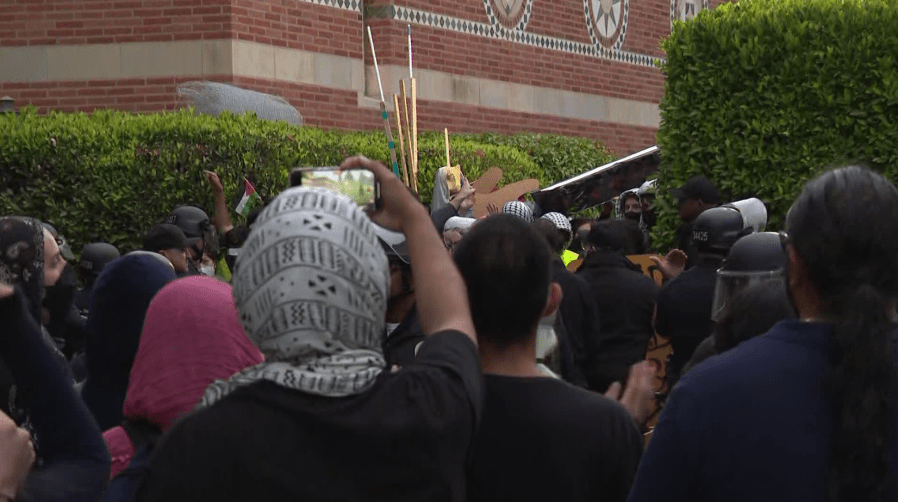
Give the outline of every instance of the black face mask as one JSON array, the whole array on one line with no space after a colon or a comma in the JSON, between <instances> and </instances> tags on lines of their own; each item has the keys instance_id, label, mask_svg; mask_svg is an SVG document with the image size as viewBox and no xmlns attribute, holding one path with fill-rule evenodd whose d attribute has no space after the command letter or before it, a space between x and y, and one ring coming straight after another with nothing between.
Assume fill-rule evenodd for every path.
<instances>
[{"instance_id":1,"label":"black face mask","mask_svg":"<svg viewBox=\"0 0 898 502\"><path fill-rule=\"evenodd\" d=\"M77 292L77 279L74 267L70 264L66 264L58 280L55 285L47 287L43 302L43 306L49 311L51 323L60 322L64 320L72 306Z\"/></svg>"},{"instance_id":2,"label":"black face mask","mask_svg":"<svg viewBox=\"0 0 898 502\"><path fill-rule=\"evenodd\" d=\"M634 221L639 222L641 218L641 213L628 212L624 214L624 218Z\"/></svg>"}]
</instances>

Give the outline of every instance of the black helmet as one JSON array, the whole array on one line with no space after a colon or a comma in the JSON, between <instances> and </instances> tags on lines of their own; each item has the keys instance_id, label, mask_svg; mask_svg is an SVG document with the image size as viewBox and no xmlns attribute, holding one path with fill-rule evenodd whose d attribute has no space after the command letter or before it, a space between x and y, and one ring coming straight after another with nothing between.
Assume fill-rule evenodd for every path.
<instances>
[{"instance_id":1,"label":"black helmet","mask_svg":"<svg viewBox=\"0 0 898 502\"><path fill-rule=\"evenodd\" d=\"M410 257L405 236L401 233L388 230L378 225L374 225L378 238L385 253L389 259L398 259L405 264L410 264Z\"/></svg>"},{"instance_id":2,"label":"black helmet","mask_svg":"<svg viewBox=\"0 0 898 502\"><path fill-rule=\"evenodd\" d=\"M742 216L738 210L726 207L716 207L705 210L697 217L694 224L692 240L697 250L702 253L726 254L739 237L744 236L745 224Z\"/></svg>"},{"instance_id":3,"label":"black helmet","mask_svg":"<svg viewBox=\"0 0 898 502\"><path fill-rule=\"evenodd\" d=\"M85 245L81 254L80 267L88 274L95 277L98 276L105 266L112 261L120 257L120 252L116 247L108 243L99 242Z\"/></svg>"},{"instance_id":4,"label":"black helmet","mask_svg":"<svg viewBox=\"0 0 898 502\"><path fill-rule=\"evenodd\" d=\"M219 252L217 233L214 225L212 225L209 217L204 210L199 207L191 205L182 205L175 208L171 213L163 222L178 226L183 232L187 240L189 246L192 246L198 250L195 245L201 241L204 242L204 246L203 251L216 258Z\"/></svg>"},{"instance_id":5,"label":"black helmet","mask_svg":"<svg viewBox=\"0 0 898 502\"><path fill-rule=\"evenodd\" d=\"M720 316L730 298L745 288L756 283L769 280L784 280L787 263L787 257L780 240L779 234L770 232L761 232L744 236L735 243L718 271L712 310L712 319L716 321Z\"/></svg>"},{"instance_id":6,"label":"black helmet","mask_svg":"<svg viewBox=\"0 0 898 502\"><path fill-rule=\"evenodd\" d=\"M205 229L210 225L210 219L204 210L196 206L188 205L182 205L175 208L163 223L173 224L181 228L188 240L189 244L194 244L203 238Z\"/></svg>"}]
</instances>

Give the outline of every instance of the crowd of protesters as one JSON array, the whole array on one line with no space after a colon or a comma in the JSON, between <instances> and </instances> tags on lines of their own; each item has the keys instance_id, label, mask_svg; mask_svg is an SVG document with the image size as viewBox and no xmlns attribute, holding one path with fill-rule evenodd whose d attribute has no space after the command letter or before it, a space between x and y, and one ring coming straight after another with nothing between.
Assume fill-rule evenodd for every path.
<instances>
[{"instance_id":1,"label":"crowd of protesters","mask_svg":"<svg viewBox=\"0 0 898 502\"><path fill-rule=\"evenodd\" d=\"M785 218L785 231L773 234L750 222L748 206L723 203L712 180L698 176L672 191L680 209L677 249L653 258L661 285L628 256L646 253L655 221L653 184L625 193L598 219L573 219L520 200L489 208L489 216L473 219L476 191L465 181L453 191L438 177L430 211L383 164L353 156L341 168L370 170L380 185L382 204L369 212L336 190L294 185L250 213L245 225L232 225L218 175L207 173L217 203L212 218L200 207L183 204L141 236L142 249L123 255L112 245L99 242L84 246L78 264L60 229L24 215L0 218L0 501L425 501L898 500L898 376L895 347L898 292L898 188L879 175L860 166L831 170L808 182ZM655 395L655 367L645 362L648 341L658 334L670 340L673 352L666 367L670 394ZM647 428L649 408L664 404L656 427Z\"/></svg>"}]
</instances>

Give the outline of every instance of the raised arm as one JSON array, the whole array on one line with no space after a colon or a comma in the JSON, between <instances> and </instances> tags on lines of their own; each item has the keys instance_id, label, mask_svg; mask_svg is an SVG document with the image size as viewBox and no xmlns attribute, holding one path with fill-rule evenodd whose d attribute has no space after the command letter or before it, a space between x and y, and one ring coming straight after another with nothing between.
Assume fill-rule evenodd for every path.
<instances>
[{"instance_id":1,"label":"raised arm","mask_svg":"<svg viewBox=\"0 0 898 502\"><path fill-rule=\"evenodd\" d=\"M387 228L404 232L411 259L411 265L415 271L414 281L420 324L427 335L446 330L456 330L466 335L477 345L475 331L468 302L466 286L462 278L438 234L431 219L423 205L418 202L403 183L383 164L363 157L350 157L341 165L341 169L364 168L372 171L380 183L383 202L382 208L370 215L373 221Z\"/></svg>"},{"instance_id":2,"label":"raised arm","mask_svg":"<svg viewBox=\"0 0 898 502\"><path fill-rule=\"evenodd\" d=\"M215 204L215 212L213 218L213 222L217 228L220 235L224 235L234 227L231 221L229 212L222 183L217 173L206 171L206 177L213 191Z\"/></svg>"}]
</instances>

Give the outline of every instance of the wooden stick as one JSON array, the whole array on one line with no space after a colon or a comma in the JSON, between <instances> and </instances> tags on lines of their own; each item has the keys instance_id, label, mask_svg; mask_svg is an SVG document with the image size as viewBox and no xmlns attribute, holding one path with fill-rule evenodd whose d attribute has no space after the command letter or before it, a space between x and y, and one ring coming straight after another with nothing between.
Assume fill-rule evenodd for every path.
<instances>
[{"instance_id":1,"label":"wooden stick","mask_svg":"<svg viewBox=\"0 0 898 502\"><path fill-rule=\"evenodd\" d=\"M448 128L444 128L445 138L445 147L446 151L447 167L451 167L452 165L450 159L450 154L449 137Z\"/></svg>"},{"instance_id":2,"label":"wooden stick","mask_svg":"<svg viewBox=\"0 0 898 502\"><path fill-rule=\"evenodd\" d=\"M403 180L406 185L410 187L409 173L406 160L404 135L403 134L402 116L399 105L399 96L393 93L394 113L397 125L400 155L402 166Z\"/></svg>"},{"instance_id":3,"label":"wooden stick","mask_svg":"<svg viewBox=\"0 0 898 502\"><path fill-rule=\"evenodd\" d=\"M390 127L388 114L386 109L385 98L374 46L372 34L370 26L368 26L368 36L371 47L373 60L377 76L381 99L380 107L385 131L388 141L388 146L392 162L393 170L394 174L398 177L400 176L396 154L395 145Z\"/></svg>"},{"instance_id":4,"label":"wooden stick","mask_svg":"<svg viewBox=\"0 0 898 502\"><path fill-rule=\"evenodd\" d=\"M416 167L416 156L415 158L410 129L410 119L408 99L406 87L404 80L400 80L400 88L401 104L404 117L403 128L404 126L404 138L406 142L406 147L408 154L408 165L411 173L414 174ZM413 178L409 177L409 186L413 188L417 194L416 188L413 182Z\"/></svg>"},{"instance_id":5,"label":"wooden stick","mask_svg":"<svg viewBox=\"0 0 898 502\"><path fill-rule=\"evenodd\" d=\"M416 193L418 192L418 183L417 179L418 175L418 140L417 135L418 131L417 122L417 83L415 78L411 78L411 127L413 158L412 176L413 188Z\"/></svg>"}]
</instances>

